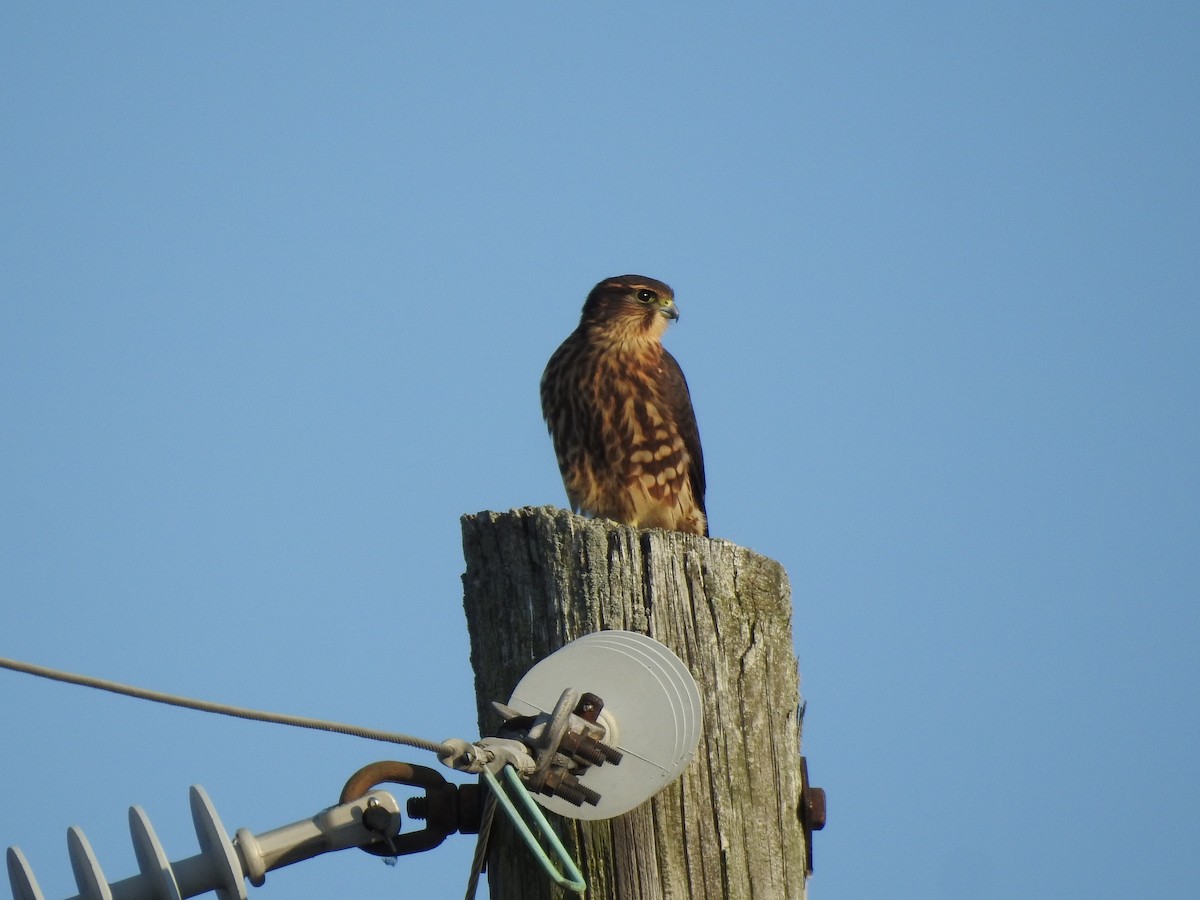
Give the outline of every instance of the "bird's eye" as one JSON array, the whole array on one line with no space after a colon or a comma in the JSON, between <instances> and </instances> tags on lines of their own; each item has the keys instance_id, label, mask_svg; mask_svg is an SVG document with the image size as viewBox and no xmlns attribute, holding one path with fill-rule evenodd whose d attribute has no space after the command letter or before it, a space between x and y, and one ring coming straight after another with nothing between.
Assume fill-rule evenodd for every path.
<instances>
[{"instance_id":1,"label":"bird's eye","mask_svg":"<svg viewBox=\"0 0 1200 900\"><path fill-rule=\"evenodd\" d=\"M645 289L637 291L637 299L644 303L648 303L656 299L656 295L653 291Z\"/></svg>"}]
</instances>

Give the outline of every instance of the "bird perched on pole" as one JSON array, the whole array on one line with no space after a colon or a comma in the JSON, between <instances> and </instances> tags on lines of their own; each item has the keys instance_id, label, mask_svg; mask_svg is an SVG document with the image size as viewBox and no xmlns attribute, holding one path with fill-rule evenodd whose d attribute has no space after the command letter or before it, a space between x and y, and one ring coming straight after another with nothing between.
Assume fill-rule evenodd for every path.
<instances>
[{"instance_id":1,"label":"bird perched on pole","mask_svg":"<svg viewBox=\"0 0 1200 900\"><path fill-rule=\"evenodd\" d=\"M600 281L587 296L579 325L551 357L541 380L541 402L570 504L575 511L644 528L660 528L707 535L704 468L698 429L686 380L677 362L660 342L668 324L679 316L671 288L661 281L638 275L622 275Z\"/></svg>"}]
</instances>

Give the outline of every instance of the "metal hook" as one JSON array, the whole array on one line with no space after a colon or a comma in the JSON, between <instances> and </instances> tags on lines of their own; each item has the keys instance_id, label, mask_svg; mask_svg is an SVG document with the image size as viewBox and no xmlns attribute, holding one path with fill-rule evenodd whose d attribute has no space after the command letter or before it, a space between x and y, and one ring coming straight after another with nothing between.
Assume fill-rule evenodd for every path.
<instances>
[{"instance_id":1,"label":"metal hook","mask_svg":"<svg viewBox=\"0 0 1200 900\"><path fill-rule=\"evenodd\" d=\"M382 857L400 856L429 850L441 844L447 836L460 831L467 834L477 832L480 814L479 789L475 784L457 785L446 781L438 771L431 768L394 761L381 761L363 767L348 780L341 793L341 803L350 802L363 796L373 788L384 783L398 784L424 789L424 797L411 797L407 803L409 818L426 820L426 826L419 830L382 836L381 840L362 846L363 851Z\"/></svg>"}]
</instances>

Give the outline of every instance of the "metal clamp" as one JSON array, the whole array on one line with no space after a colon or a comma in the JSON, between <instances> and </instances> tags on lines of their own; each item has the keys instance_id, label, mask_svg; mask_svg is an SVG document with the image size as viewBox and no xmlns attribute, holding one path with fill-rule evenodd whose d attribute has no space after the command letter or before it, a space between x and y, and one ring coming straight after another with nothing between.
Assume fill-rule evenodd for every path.
<instances>
[{"instance_id":1,"label":"metal clamp","mask_svg":"<svg viewBox=\"0 0 1200 900\"><path fill-rule=\"evenodd\" d=\"M370 808L363 813L363 826L380 834L379 839L360 848L367 852L381 857L394 857L429 850L441 844L448 835L456 833L473 834L478 832L482 809L481 792L478 784L459 785L446 781L436 769L394 761L380 761L364 767L351 776L342 789L340 803L346 803L363 796L378 785L386 783L422 788L425 795L408 798L406 810L410 818L427 822L424 828L410 832L390 833L390 820L382 816L374 823Z\"/></svg>"},{"instance_id":2,"label":"metal clamp","mask_svg":"<svg viewBox=\"0 0 1200 900\"><path fill-rule=\"evenodd\" d=\"M595 723L603 707L603 700L594 694L585 693L569 688L564 690L551 712L535 716L526 716L504 704L494 702L493 706L505 720L499 732L501 737L519 741L535 753L533 771L522 776L525 786L533 792L561 797L577 807L587 802L593 806L598 804L601 795L580 783L577 776L592 765L619 764L622 758L621 752L600 740L605 730Z\"/></svg>"}]
</instances>

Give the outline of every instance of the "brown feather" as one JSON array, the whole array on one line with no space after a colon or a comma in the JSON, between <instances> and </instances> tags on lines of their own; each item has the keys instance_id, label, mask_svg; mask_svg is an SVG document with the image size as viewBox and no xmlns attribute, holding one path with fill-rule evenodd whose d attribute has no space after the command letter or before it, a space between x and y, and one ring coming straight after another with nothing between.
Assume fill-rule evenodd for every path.
<instances>
[{"instance_id":1,"label":"brown feather","mask_svg":"<svg viewBox=\"0 0 1200 900\"><path fill-rule=\"evenodd\" d=\"M541 382L542 405L570 503L575 510L641 527L658 527L707 535L704 468L698 430L685 378L677 362L660 344L669 319L676 316L671 289L661 281L633 275L607 279L594 287L585 304L579 325L549 360Z\"/></svg>"}]
</instances>

